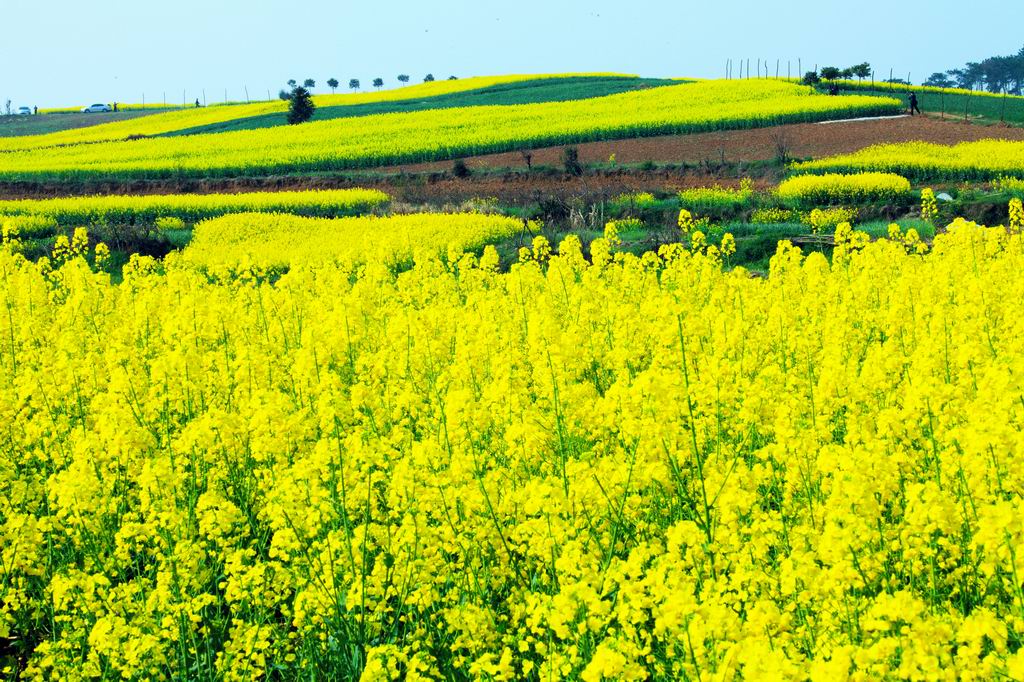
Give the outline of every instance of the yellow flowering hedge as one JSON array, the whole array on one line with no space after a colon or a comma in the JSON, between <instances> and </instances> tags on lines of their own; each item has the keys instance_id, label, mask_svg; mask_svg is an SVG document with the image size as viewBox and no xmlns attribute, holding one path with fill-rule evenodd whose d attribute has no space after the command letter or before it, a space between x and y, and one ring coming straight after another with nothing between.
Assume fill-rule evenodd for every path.
<instances>
[{"instance_id":1,"label":"yellow flowering hedge","mask_svg":"<svg viewBox=\"0 0 1024 682\"><path fill-rule=\"evenodd\" d=\"M849 175L831 173L822 175L800 175L792 177L780 183L776 191L777 195L782 201L802 206L823 205L833 205L854 202L865 202L881 200L895 200L907 197L911 191L911 184L906 178L890 173L861 173Z\"/></svg>"},{"instance_id":2,"label":"yellow flowering hedge","mask_svg":"<svg viewBox=\"0 0 1024 682\"><path fill-rule=\"evenodd\" d=\"M74 179L105 177L128 178L234 176L352 169L588 141L739 128L887 113L903 106L896 100L858 95L839 98L817 95L813 89L775 81L704 81L629 92L577 101L501 106L467 107L316 121L301 125L187 136L71 145L53 148L21 150L0 154L0 179ZM185 116L182 112L160 116Z\"/></svg>"},{"instance_id":3,"label":"yellow flowering hedge","mask_svg":"<svg viewBox=\"0 0 1024 682\"><path fill-rule=\"evenodd\" d=\"M62 224L78 223L91 224L99 222L152 222L164 217L174 217L190 223L206 218L240 212L282 212L315 216L340 216L358 214L386 206L390 199L389 195L378 190L356 189L345 189L224 194L120 195L66 197L38 200L0 200L0 215L38 216L52 219Z\"/></svg>"},{"instance_id":4,"label":"yellow flowering hedge","mask_svg":"<svg viewBox=\"0 0 1024 682\"><path fill-rule=\"evenodd\" d=\"M580 679L586 681L651 679L994 679L1024 675L1024 410L1024 332L1016 304L1024 294L1024 242L1018 232L957 222L922 256L921 244L869 239L841 224L833 261L780 244L766 279L722 270L719 261L672 246L638 257L614 253L614 233L592 245L592 264L572 237L553 250L540 238L506 274L496 271L494 254L420 258L413 269L296 267L272 284L250 280L213 281L184 260L132 259L119 286L88 269L74 245L38 265L0 249L0 629L2 674L30 679Z\"/></svg>"},{"instance_id":5,"label":"yellow flowering hedge","mask_svg":"<svg viewBox=\"0 0 1024 682\"><path fill-rule=\"evenodd\" d=\"M730 209L746 205L754 195L753 184L749 178L743 178L738 188L722 187L717 184L711 187L701 187L681 190L677 195L682 206L692 210L719 210Z\"/></svg>"},{"instance_id":6,"label":"yellow flowering hedge","mask_svg":"<svg viewBox=\"0 0 1024 682\"><path fill-rule=\"evenodd\" d=\"M796 170L817 172L830 171L846 172L869 171L895 172L915 179L947 179L990 180L1006 176L1018 176L1024 173L1024 142L995 139L985 139L980 141L946 145L923 142L913 142L873 145L857 152L796 164Z\"/></svg>"},{"instance_id":7,"label":"yellow flowering hedge","mask_svg":"<svg viewBox=\"0 0 1024 682\"><path fill-rule=\"evenodd\" d=\"M443 254L473 250L532 228L516 218L475 213L461 214L420 214L329 219L300 217L288 214L233 214L199 223L182 257L189 263L221 276L245 273L264 275L279 273L293 267L331 264L349 266L369 260L390 266L406 264L422 253Z\"/></svg>"}]
</instances>

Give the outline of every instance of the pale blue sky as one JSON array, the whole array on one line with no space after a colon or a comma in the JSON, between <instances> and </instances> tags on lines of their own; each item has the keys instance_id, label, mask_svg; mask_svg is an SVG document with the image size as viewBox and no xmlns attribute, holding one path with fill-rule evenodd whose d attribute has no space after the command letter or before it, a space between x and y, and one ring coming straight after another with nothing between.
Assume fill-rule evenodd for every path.
<instances>
[{"instance_id":1,"label":"pale blue sky","mask_svg":"<svg viewBox=\"0 0 1024 682\"><path fill-rule=\"evenodd\" d=\"M654 76L719 77L727 58L767 58L771 65L802 59L805 70L828 63L843 66L866 60L887 76L890 68L918 82L931 73L995 54L1013 54L1024 45L1024 3L1020 0L861 0L849 3L830 0L678 0L674 2L641 0L523 0L495 3L465 0L394 1L264 0L0 0L0 104L10 97L16 106L78 105L98 101L153 101L195 99L205 87L208 102L244 98L244 85L253 99L276 93L288 78L316 78L320 92L327 77L360 78L366 87L374 76L383 76L390 88L397 73L409 73L416 83L428 71L437 76L608 70Z\"/></svg>"}]
</instances>

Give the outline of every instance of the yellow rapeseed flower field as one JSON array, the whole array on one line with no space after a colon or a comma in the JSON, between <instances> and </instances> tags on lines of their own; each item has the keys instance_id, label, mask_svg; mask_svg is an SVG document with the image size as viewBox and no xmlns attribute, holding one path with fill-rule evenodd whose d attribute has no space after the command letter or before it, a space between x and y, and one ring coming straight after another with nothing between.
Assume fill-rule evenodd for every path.
<instances>
[{"instance_id":1,"label":"yellow rapeseed flower field","mask_svg":"<svg viewBox=\"0 0 1024 682\"><path fill-rule=\"evenodd\" d=\"M195 108L190 106L137 118L41 135L0 138L0 151L23 150L100 141L121 140L134 136L146 136L157 135L250 117L287 111L288 104L280 99L243 104L234 103ZM524 81L584 77L632 77L622 74L598 73L553 74L487 76L428 82L388 90L313 96L316 106L344 106L434 97ZM124 108L135 108L131 105L119 105ZM48 111L78 111L72 109Z\"/></svg>"},{"instance_id":2,"label":"yellow rapeseed flower field","mask_svg":"<svg viewBox=\"0 0 1024 682\"><path fill-rule=\"evenodd\" d=\"M380 190L344 189L224 194L116 195L95 195L33 200L0 200L0 216L36 216L50 218L61 224L93 224L97 222L138 222L153 221L161 217L174 217L190 222L231 213L248 212L285 212L299 215L322 216L338 216L359 214L383 207L390 201L390 196Z\"/></svg>"},{"instance_id":3,"label":"yellow rapeseed flower field","mask_svg":"<svg viewBox=\"0 0 1024 682\"><path fill-rule=\"evenodd\" d=\"M154 178L264 175L274 173L342 170L408 162L448 159L458 156L605 139L764 126L785 122L801 122L885 113L900 109L898 100L865 96L833 97L818 95L810 88L774 81L702 81L575 101L503 106L467 107L316 121L301 125L208 134L86 144L0 153L0 179ZM162 116L186 115L183 111Z\"/></svg>"},{"instance_id":4,"label":"yellow rapeseed flower field","mask_svg":"<svg viewBox=\"0 0 1024 682\"><path fill-rule=\"evenodd\" d=\"M289 214L234 214L202 222L196 226L191 242L182 255L186 261L214 274L234 276L242 273L264 275L279 273L296 266L329 265L349 266L369 260L390 266L408 263L418 255L457 253L476 249L532 228L518 219L502 216L473 214L427 214L331 219L301 217Z\"/></svg>"},{"instance_id":5,"label":"yellow rapeseed flower field","mask_svg":"<svg viewBox=\"0 0 1024 682\"><path fill-rule=\"evenodd\" d=\"M1007 175L1016 176L1024 175L1024 142L995 139L947 145L922 142L913 142L873 145L857 152L796 164L795 168L802 171L819 172L823 171L854 172L867 170L893 172L913 178L944 179L993 180Z\"/></svg>"},{"instance_id":6,"label":"yellow rapeseed flower field","mask_svg":"<svg viewBox=\"0 0 1024 682\"><path fill-rule=\"evenodd\" d=\"M911 184L907 179L893 173L862 173L847 175L830 173L822 175L799 175L788 179L779 184L776 194L782 201L796 205L834 205L853 202L863 202L900 199L911 194Z\"/></svg>"},{"instance_id":7,"label":"yellow rapeseed flower field","mask_svg":"<svg viewBox=\"0 0 1024 682\"><path fill-rule=\"evenodd\" d=\"M875 241L840 224L832 261L781 243L765 279L723 269L718 258L672 245L640 257L616 253L614 226L584 254L574 236L554 248L538 236L508 272L499 272L493 248L479 256L424 250L409 268L391 269L368 255L364 265L299 264L275 280L213 278L188 258L133 258L118 286L86 266L84 232L60 243L53 260L27 261L6 245L0 254L0 662L25 679L677 680L989 680L1024 676L1024 323L1016 307L1024 292L1024 240L1018 231L957 222L928 249L907 234ZM200 225L196 248L245 225L244 217ZM315 228L325 252L354 237L341 220Z\"/></svg>"}]
</instances>

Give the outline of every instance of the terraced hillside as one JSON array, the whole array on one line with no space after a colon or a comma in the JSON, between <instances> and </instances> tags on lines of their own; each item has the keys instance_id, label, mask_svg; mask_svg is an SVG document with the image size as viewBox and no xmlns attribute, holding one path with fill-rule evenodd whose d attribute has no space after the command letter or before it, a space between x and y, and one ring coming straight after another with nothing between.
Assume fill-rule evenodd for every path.
<instances>
[{"instance_id":1,"label":"terraced hillside","mask_svg":"<svg viewBox=\"0 0 1024 682\"><path fill-rule=\"evenodd\" d=\"M338 107L368 107L411 102L429 103L433 100L458 94L479 92L491 96L505 88L517 90L519 101L491 101L486 103L524 103L534 101L550 101L608 94L658 82L622 74L553 74L549 75L517 75L478 77L447 81L435 81L384 91L314 96L314 102L321 111L335 112L324 117L338 117L345 110ZM89 120L93 123L85 129L66 130L37 135L25 134L13 139L0 140L0 151L21 150L177 133L183 131L209 132L217 130L217 126L231 126L233 122L270 116L275 121L282 120L287 107L286 101L274 100L246 104L234 103L197 108L182 108L163 112L141 112L128 105L129 111L115 114L93 114ZM59 122L72 113L42 115L36 121L54 120ZM146 120L125 120L138 118L144 113Z\"/></svg>"},{"instance_id":2,"label":"terraced hillside","mask_svg":"<svg viewBox=\"0 0 1024 682\"><path fill-rule=\"evenodd\" d=\"M398 163L442 160L487 153L590 141L761 127L789 123L897 113L899 101L873 97L824 97L805 87L774 81L705 81L622 93L584 100L503 106L479 106L334 119L302 125L168 138L70 144L57 148L14 150L0 156L0 179L51 179L232 177L304 172L308 173L375 167ZM160 117L185 117L185 111Z\"/></svg>"}]
</instances>

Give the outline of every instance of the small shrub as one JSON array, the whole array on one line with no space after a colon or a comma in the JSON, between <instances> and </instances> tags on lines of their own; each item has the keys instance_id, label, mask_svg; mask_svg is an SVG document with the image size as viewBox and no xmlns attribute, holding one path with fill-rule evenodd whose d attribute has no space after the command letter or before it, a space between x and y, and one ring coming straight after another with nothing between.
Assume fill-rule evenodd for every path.
<instances>
[{"instance_id":1,"label":"small shrub","mask_svg":"<svg viewBox=\"0 0 1024 682\"><path fill-rule=\"evenodd\" d=\"M584 168L579 159L579 155L577 147L566 147L563 151L563 164L566 172L570 175L576 177L583 176Z\"/></svg>"},{"instance_id":2,"label":"small shrub","mask_svg":"<svg viewBox=\"0 0 1024 682\"><path fill-rule=\"evenodd\" d=\"M978 200L982 193L976 186L969 182L962 182L956 186L955 196L959 201L966 202L973 202ZM1000 186L1000 180L994 184L994 189L1005 191L1012 194L1012 190L1004 189Z\"/></svg>"},{"instance_id":3,"label":"small shrub","mask_svg":"<svg viewBox=\"0 0 1024 682\"><path fill-rule=\"evenodd\" d=\"M784 166L792 160L791 151L791 141L788 133L785 128L779 127L772 134L772 139L775 150L775 160L779 165Z\"/></svg>"},{"instance_id":4,"label":"small shrub","mask_svg":"<svg viewBox=\"0 0 1024 682\"><path fill-rule=\"evenodd\" d=\"M813 86L818 84L821 82L821 78L816 71L808 71L801 80L801 84Z\"/></svg>"},{"instance_id":5,"label":"small shrub","mask_svg":"<svg viewBox=\"0 0 1024 682\"><path fill-rule=\"evenodd\" d=\"M461 179L467 178L471 175L471 171L463 159L459 159L454 162L452 172L455 177Z\"/></svg>"},{"instance_id":6,"label":"small shrub","mask_svg":"<svg viewBox=\"0 0 1024 682\"><path fill-rule=\"evenodd\" d=\"M310 120L315 112L316 106L313 102L309 91L305 88L301 86L297 86L292 91L289 97L289 109L287 115L287 122L294 125L306 122Z\"/></svg>"}]
</instances>

